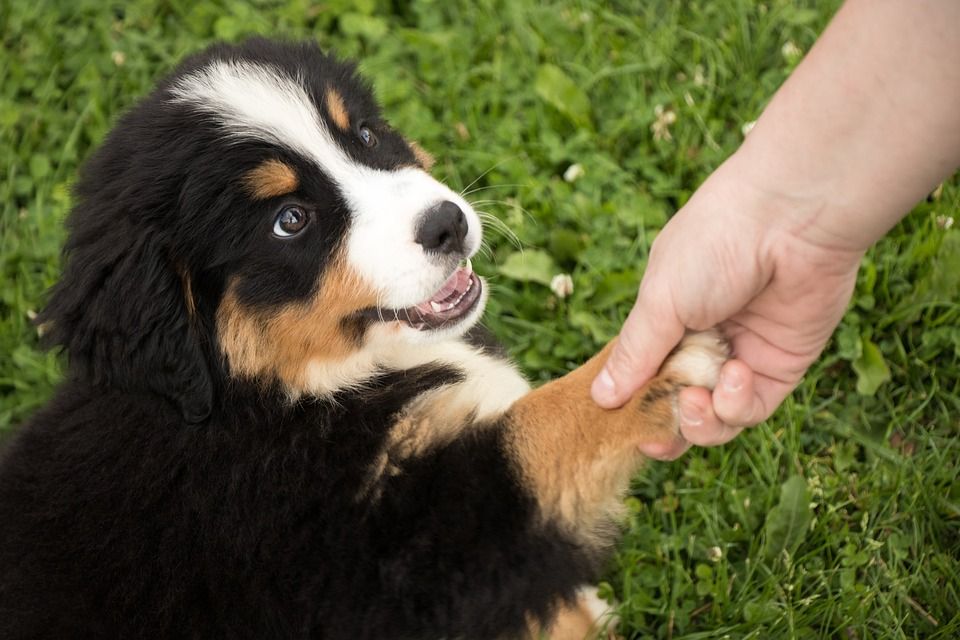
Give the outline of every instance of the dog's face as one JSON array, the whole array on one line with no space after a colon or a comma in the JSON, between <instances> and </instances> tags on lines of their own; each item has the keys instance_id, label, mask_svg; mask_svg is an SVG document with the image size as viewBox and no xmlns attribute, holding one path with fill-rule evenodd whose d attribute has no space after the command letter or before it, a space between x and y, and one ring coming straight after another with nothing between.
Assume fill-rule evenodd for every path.
<instances>
[{"instance_id":1,"label":"dog's face","mask_svg":"<svg viewBox=\"0 0 960 640\"><path fill-rule=\"evenodd\" d=\"M482 313L483 286L467 262L480 244L479 218L462 198L428 175L429 157L394 131L380 115L371 93L347 68L305 47L293 59L283 56L216 58L178 77L168 87L170 106L185 111L185 119L201 117L210 129L209 143L234 170L232 175L216 168L205 187L230 201L220 238L236 248L216 322L221 345L234 372L254 376L273 371L295 389L318 391L337 384L322 373L365 350L368 356L396 341L416 341L465 331Z\"/></svg>"},{"instance_id":2,"label":"dog's face","mask_svg":"<svg viewBox=\"0 0 960 640\"><path fill-rule=\"evenodd\" d=\"M427 174L433 159L386 124L370 91L351 67L323 54L315 46L253 40L242 45L216 47L187 61L146 100L124 117L85 170L77 189L79 203L72 216L71 269L93 268L76 264L90 243L112 244L100 254L146 243L176 271L190 325L204 344L214 341L230 375L283 382L293 393L326 393L351 382L351 372L361 370L398 345L462 334L480 317L486 296L481 281L470 269L469 260L481 243L480 219L464 199ZM64 314L53 311L49 318L59 326Z\"/></svg>"}]
</instances>

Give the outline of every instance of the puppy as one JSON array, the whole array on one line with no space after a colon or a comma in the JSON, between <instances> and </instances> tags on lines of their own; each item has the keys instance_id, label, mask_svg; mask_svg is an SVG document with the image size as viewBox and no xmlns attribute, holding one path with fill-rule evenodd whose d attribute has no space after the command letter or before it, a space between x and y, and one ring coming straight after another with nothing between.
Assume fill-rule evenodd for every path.
<instances>
[{"instance_id":1,"label":"puppy","mask_svg":"<svg viewBox=\"0 0 960 640\"><path fill-rule=\"evenodd\" d=\"M450 638L583 637L592 631L599 604L587 589L616 532L619 497L641 461L637 444L676 437L676 391L684 385L712 386L727 353L712 333L688 337L657 377L621 410L602 411L589 398L589 385L606 351L569 375L532 391L509 361L471 338L488 293L468 261L480 245L481 225L469 202L429 176L431 157L388 125L354 67L324 54L313 45L253 40L237 46L216 46L187 60L122 119L81 173L69 226L64 273L40 319L50 340L68 353L70 370L54 397L11 441L0 462L0 633L2 639L195 638L441 639Z\"/></svg>"}]
</instances>

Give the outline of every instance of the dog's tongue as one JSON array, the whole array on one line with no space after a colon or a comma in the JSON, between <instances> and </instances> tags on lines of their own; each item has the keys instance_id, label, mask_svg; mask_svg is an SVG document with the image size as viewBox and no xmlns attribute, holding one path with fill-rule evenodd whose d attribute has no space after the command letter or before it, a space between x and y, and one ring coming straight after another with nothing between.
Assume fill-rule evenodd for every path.
<instances>
[{"instance_id":1,"label":"dog's tongue","mask_svg":"<svg viewBox=\"0 0 960 640\"><path fill-rule=\"evenodd\" d=\"M460 320L470 313L482 296L482 281L472 270L469 258L451 274L431 297L413 306L400 309L369 308L361 311L361 315L369 319L382 322L392 320L404 322L415 329L435 329Z\"/></svg>"},{"instance_id":2,"label":"dog's tongue","mask_svg":"<svg viewBox=\"0 0 960 640\"><path fill-rule=\"evenodd\" d=\"M431 298L418 304L413 308L425 315L431 315L452 309L469 287L472 279L472 268L467 264L456 269Z\"/></svg>"}]
</instances>

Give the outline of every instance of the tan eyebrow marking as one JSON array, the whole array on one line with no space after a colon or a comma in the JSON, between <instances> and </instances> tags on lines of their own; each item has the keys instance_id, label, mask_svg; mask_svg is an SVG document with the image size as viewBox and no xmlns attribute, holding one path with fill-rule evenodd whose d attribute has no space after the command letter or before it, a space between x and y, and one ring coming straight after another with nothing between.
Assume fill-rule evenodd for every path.
<instances>
[{"instance_id":1,"label":"tan eyebrow marking","mask_svg":"<svg viewBox=\"0 0 960 640\"><path fill-rule=\"evenodd\" d=\"M412 150L419 165L426 171L430 171L435 163L434 157L421 146L418 142L409 139L408 143Z\"/></svg>"},{"instance_id":2,"label":"tan eyebrow marking","mask_svg":"<svg viewBox=\"0 0 960 640\"><path fill-rule=\"evenodd\" d=\"M268 159L247 173L245 177L245 183L248 190L255 199L265 199L290 193L297 189L299 182L298 176L292 167L281 161L274 159Z\"/></svg>"},{"instance_id":3,"label":"tan eyebrow marking","mask_svg":"<svg viewBox=\"0 0 960 640\"><path fill-rule=\"evenodd\" d=\"M350 126L349 116L343 99L340 93L336 89L328 88L325 95L325 99L327 110L331 118L337 127L343 131L349 130Z\"/></svg>"}]
</instances>

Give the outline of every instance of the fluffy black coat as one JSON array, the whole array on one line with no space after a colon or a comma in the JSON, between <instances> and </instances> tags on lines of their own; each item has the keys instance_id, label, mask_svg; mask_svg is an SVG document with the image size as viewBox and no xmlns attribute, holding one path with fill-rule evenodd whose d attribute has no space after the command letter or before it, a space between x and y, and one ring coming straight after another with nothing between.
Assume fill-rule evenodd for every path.
<instances>
[{"instance_id":1,"label":"fluffy black coat","mask_svg":"<svg viewBox=\"0 0 960 640\"><path fill-rule=\"evenodd\" d=\"M299 263L297 272L249 242L259 218L242 214L253 206L237 192L223 189L237 175L283 149L220 141L202 118L188 118L162 101L165 83L127 116L85 168L77 188L64 274L41 318L52 341L69 354L69 373L50 404L21 429L0 458L0 637L5 640L86 638L487 638L519 636L529 619L545 618L557 603L593 577L593 554L536 515L536 505L509 461L495 423L407 461L402 473L386 481L379 501L358 500L394 416L412 396L459 379L461 371L437 366L385 373L362 391L342 392L332 399L291 402L277 385L230 379L215 340L214 315L229 276L250 274L240 295L251 305L269 305L306 296L330 251L282 257ZM346 100L379 119L370 91L355 79L352 68L319 53L313 45L279 45L256 40L238 48L216 48L186 62L175 77L217 56L237 56L317 70L319 84L336 81ZM328 201L323 226L331 234L347 222L335 188L318 177L306 187ZM412 151L383 134L386 163L412 162ZM192 313L184 299L191 294L197 305Z\"/></svg>"},{"instance_id":2,"label":"fluffy black coat","mask_svg":"<svg viewBox=\"0 0 960 640\"><path fill-rule=\"evenodd\" d=\"M186 425L177 411L155 396L97 389L79 382L63 386L54 402L33 420L6 454L0 477L0 636L7 638L490 638L519 636L528 613L546 615L555 598L591 575L588 559L558 531L531 525L534 506L507 468L495 429L486 430L412 461L387 487L377 505L354 501L385 435L384 419L416 392L447 381L454 372L430 369L383 376L373 394L339 396L337 403L274 403L249 389L231 389L205 425Z\"/></svg>"}]
</instances>

